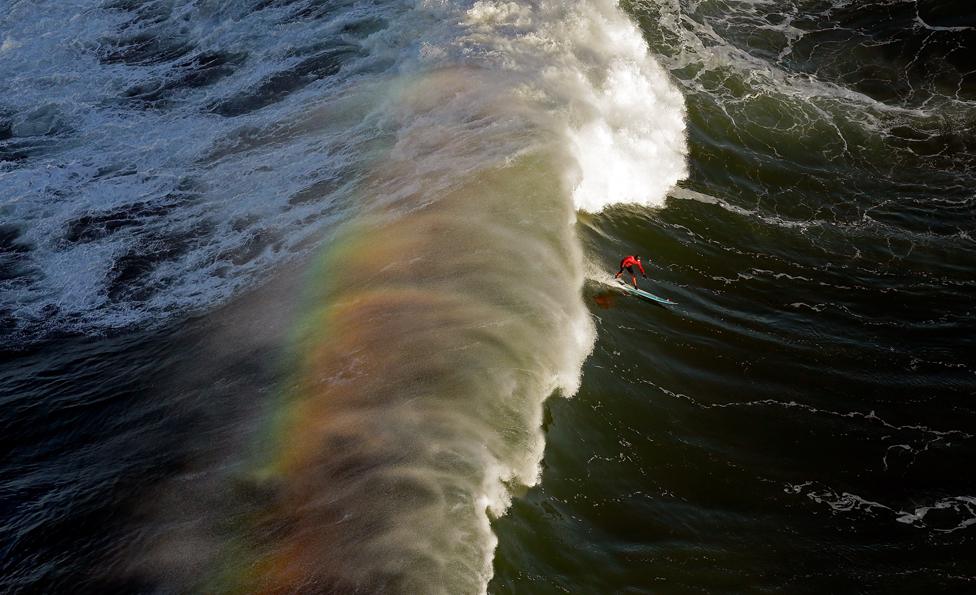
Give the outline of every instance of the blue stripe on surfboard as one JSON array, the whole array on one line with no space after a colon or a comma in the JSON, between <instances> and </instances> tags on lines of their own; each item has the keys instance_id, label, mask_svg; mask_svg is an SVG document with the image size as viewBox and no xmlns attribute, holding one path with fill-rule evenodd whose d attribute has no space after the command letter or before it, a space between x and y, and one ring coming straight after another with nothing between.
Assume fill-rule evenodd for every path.
<instances>
[{"instance_id":1,"label":"blue stripe on surfboard","mask_svg":"<svg viewBox=\"0 0 976 595\"><path fill-rule=\"evenodd\" d=\"M626 283L618 279L618 282L624 290L631 294L658 302L663 304L678 305L669 299L647 292L643 290L634 288Z\"/></svg>"}]
</instances>

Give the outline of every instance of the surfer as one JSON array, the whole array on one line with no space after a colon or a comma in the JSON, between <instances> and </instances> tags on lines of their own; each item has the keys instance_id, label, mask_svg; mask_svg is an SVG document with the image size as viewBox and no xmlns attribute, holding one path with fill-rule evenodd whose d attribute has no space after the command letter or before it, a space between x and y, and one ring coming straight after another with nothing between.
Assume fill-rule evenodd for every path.
<instances>
[{"instance_id":1,"label":"surfer","mask_svg":"<svg viewBox=\"0 0 976 595\"><path fill-rule=\"evenodd\" d=\"M614 278L617 279L622 275L625 269L629 272L632 278L632 282L635 289L637 288L636 275L632 267L637 266L640 271L642 278L647 279L646 274L641 262L639 255L631 255L625 257L620 263L620 269L616 274Z\"/></svg>"}]
</instances>

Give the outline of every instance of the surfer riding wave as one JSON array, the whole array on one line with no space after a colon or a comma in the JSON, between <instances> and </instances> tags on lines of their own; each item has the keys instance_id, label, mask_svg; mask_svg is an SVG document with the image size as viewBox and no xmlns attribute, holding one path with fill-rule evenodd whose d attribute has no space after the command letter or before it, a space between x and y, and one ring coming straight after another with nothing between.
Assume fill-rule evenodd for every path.
<instances>
[{"instance_id":1,"label":"surfer riding wave","mask_svg":"<svg viewBox=\"0 0 976 595\"><path fill-rule=\"evenodd\" d=\"M645 280L647 277L641 262L639 255L629 255L621 260L619 271L615 274L614 278L618 280L625 270L627 270L631 276L633 286L636 290L638 287L635 271L633 267L636 266L640 271L641 275Z\"/></svg>"}]
</instances>

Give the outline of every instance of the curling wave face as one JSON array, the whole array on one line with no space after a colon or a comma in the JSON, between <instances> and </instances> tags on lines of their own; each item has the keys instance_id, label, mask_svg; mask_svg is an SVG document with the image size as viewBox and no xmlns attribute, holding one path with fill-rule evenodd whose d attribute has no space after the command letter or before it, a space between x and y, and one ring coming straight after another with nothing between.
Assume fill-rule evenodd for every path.
<instances>
[{"instance_id":1,"label":"curling wave face","mask_svg":"<svg viewBox=\"0 0 976 595\"><path fill-rule=\"evenodd\" d=\"M284 384L267 441L247 477L261 498L243 503L245 511L229 533L220 516L193 525L221 538L210 542L199 573L187 566L166 569L165 576L209 590L304 590L471 593L484 591L490 579L495 542L489 521L506 510L512 489L536 483L543 450L542 403L551 394L573 395L595 334L582 297L583 259L573 225L577 208L595 211L620 201L661 204L668 188L686 173L683 101L653 60L634 25L611 3L423 3L362 43L368 55L392 58L389 75L368 81L375 99L365 117L378 140L350 198L356 213L335 229L310 272L301 321L296 324L290 380ZM163 545L150 567L166 568ZM175 542L207 542L201 535L187 535ZM360 94L362 82L346 91Z\"/></svg>"}]
</instances>

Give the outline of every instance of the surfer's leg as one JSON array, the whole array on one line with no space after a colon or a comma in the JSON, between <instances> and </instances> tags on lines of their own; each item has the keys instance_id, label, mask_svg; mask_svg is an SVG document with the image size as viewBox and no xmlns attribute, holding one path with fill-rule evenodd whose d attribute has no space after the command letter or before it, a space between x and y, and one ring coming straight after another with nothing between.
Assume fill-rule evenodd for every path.
<instances>
[{"instance_id":1,"label":"surfer's leg","mask_svg":"<svg viewBox=\"0 0 976 595\"><path fill-rule=\"evenodd\" d=\"M621 276L624 270L624 269L622 266L619 271L615 274L614 278L617 279Z\"/></svg>"},{"instance_id":2,"label":"surfer's leg","mask_svg":"<svg viewBox=\"0 0 976 595\"><path fill-rule=\"evenodd\" d=\"M632 279L632 283L636 290L637 287L636 276L632 266L625 267L630 275L631 275Z\"/></svg>"}]
</instances>

